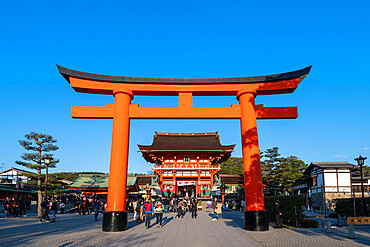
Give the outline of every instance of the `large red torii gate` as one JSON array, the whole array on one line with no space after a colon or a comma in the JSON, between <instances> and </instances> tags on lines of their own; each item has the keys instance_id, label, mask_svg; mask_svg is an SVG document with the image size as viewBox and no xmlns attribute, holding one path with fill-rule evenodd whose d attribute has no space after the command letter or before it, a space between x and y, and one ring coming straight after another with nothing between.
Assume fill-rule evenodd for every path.
<instances>
[{"instance_id":1,"label":"large red torii gate","mask_svg":"<svg viewBox=\"0 0 370 247\"><path fill-rule=\"evenodd\" d=\"M309 73L311 66L303 69L291 72L266 76L226 78L179 79L169 78L150 78L102 75L82 72L68 69L57 65L59 71L71 85L75 92L113 95L116 102L102 107L84 106L72 106L72 118L93 119L113 119L113 128L109 180L107 210L103 217L103 231L121 231L127 229L127 212L125 211L130 119L240 119L241 126L245 197L246 201L245 224L245 229L261 231L268 230L268 218L265 210L262 183L256 119L292 119L297 118L297 107L265 107L261 105L255 105L255 96L260 95L266 95L290 93L294 92L298 85ZM178 107L142 107L130 103L135 95L164 96L179 96ZM192 96L233 96L237 97L239 104L228 107L192 107Z\"/></svg>"}]
</instances>

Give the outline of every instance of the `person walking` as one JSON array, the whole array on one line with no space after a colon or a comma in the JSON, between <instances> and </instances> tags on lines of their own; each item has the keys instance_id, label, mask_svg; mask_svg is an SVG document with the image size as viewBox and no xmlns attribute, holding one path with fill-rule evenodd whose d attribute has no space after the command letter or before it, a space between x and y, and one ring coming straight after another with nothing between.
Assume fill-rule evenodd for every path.
<instances>
[{"instance_id":1,"label":"person walking","mask_svg":"<svg viewBox=\"0 0 370 247\"><path fill-rule=\"evenodd\" d=\"M94 201L93 205L94 213L95 211L94 218L96 222L99 214L99 213L101 205L101 201L99 200L95 201Z\"/></svg>"},{"instance_id":2,"label":"person walking","mask_svg":"<svg viewBox=\"0 0 370 247\"><path fill-rule=\"evenodd\" d=\"M136 218L134 214L134 221L135 219L138 224L139 221L141 212L141 208L142 206L140 201L137 201L136 210L135 208Z\"/></svg>"},{"instance_id":3,"label":"person walking","mask_svg":"<svg viewBox=\"0 0 370 247\"><path fill-rule=\"evenodd\" d=\"M176 214L178 210L178 200L175 198L174 197L173 206L174 207L173 210L174 214Z\"/></svg>"},{"instance_id":4,"label":"person walking","mask_svg":"<svg viewBox=\"0 0 370 247\"><path fill-rule=\"evenodd\" d=\"M184 208L182 203L179 203L178 205L177 212L177 216L175 217L179 218L183 218L183 212Z\"/></svg>"},{"instance_id":5,"label":"person walking","mask_svg":"<svg viewBox=\"0 0 370 247\"><path fill-rule=\"evenodd\" d=\"M140 221L140 223L143 223L144 219L144 205L145 207L144 203L140 202L140 211L139 216L137 220L137 222Z\"/></svg>"},{"instance_id":6,"label":"person walking","mask_svg":"<svg viewBox=\"0 0 370 247\"><path fill-rule=\"evenodd\" d=\"M7 218L12 214L11 209L11 201L8 196L7 198L6 196L6 200L4 202L4 209L6 214L6 218Z\"/></svg>"},{"instance_id":7,"label":"person walking","mask_svg":"<svg viewBox=\"0 0 370 247\"><path fill-rule=\"evenodd\" d=\"M156 215L156 220L157 228L161 228L162 226L162 220L164 208L164 206L160 199L156 202L155 208L154 206L154 211Z\"/></svg>"},{"instance_id":8,"label":"person walking","mask_svg":"<svg viewBox=\"0 0 370 247\"><path fill-rule=\"evenodd\" d=\"M212 201L212 203L211 207L213 212L212 221L216 221L217 220L216 216L217 217L216 209L217 205L217 198L213 198L215 199Z\"/></svg>"},{"instance_id":9,"label":"person walking","mask_svg":"<svg viewBox=\"0 0 370 247\"><path fill-rule=\"evenodd\" d=\"M218 221L221 221L222 219L222 202L217 202L216 209L217 217Z\"/></svg>"},{"instance_id":10,"label":"person walking","mask_svg":"<svg viewBox=\"0 0 370 247\"><path fill-rule=\"evenodd\" d=\"M191 204L192 218L198 219L197 218L197 204L196 199L193 199L192 203Z\"/></svg>"},{"instance_id":11,"label":"person walking","mask_svg":"<svg viewBox=\"0 0 370 247\"><path fill-rule=\"evenodd\" d=\"M48 214L49 208L49 204L47 199L43 199L45 200L40 204L42 210L41 212L40 221L41 223L43 219L46 221L48 221Z\"/></svg>"},{"instance_id":12,"label":"person walking","mask_svg":"<svg viewBox=\"0 0 370 247\"><path fill-rule=\"evenodd\" d=\"M240 206L241 204L240 208L240 212L242 212L242 214L245 210L245 207L246 205L244 200L242 200Z\"/></svg>"},{"instance_id":13,"label":"person walking","mask_svg":"<svg viewBox=\"0 0 370 247\"><path fill-rule=\"evenodd\" d=\"M51 204L51 211L53 218L51 222L49 223L55 223L57 210L58 206L56 202L54 200Z\"/></svg>"},{"instance_id":14,"label":"person walking","mask_svg":"<svg viewBox=\"0 0 370 247\"><path fill-rule=\"evenodd\" d=\"M31 201L31 199L29 198L27 198L26 203L26 210L30 211Z\"/></svg>"},{"instance_id":15,"label":"person walking","mask_svg":"<svg viewBox=\"0 0 370 247\"><path fill-rule=\"evenodd\" d=\"M149 197L145 203L144 202L145 218L145 225L146 229L149 229L150 227L151 216L154 214L154 208L153 204L150 200Z\"/></svg>"},{"instance_id":16,"label":"person walking","mask_svg":"<svg viewBox=\"0 0 370 247\"><path fill-rule=\"evenodd\" d=\"M19 202L19 210L20 216L27 217L26 212L26 203L24 199L22 198Z\"/></svg>"},{"instance_id":17,"label":"person walking","mask_svg":"<svg viewBox=\"0 0 370 247\"><path fill-rule=\"evenodd\" d=\"M86 198L85 209L85 214L86 212L89 216L90 212L91 204L88 198Z\"/></svg>"},{"instance_id":18,"label":"person walking","mask_svg":"<svg viewBox=\"0 0 370 247\"><path fill-rule=\"evenodd\" d=\"M78 211L79 215L84 214L84 204L82 200L80 200L78 206Z\"/></svg>"},{"instance_id":19,"label":"person walking","mask_svg":"<svg viewBox=\"0 0 370 247\"><path fill-rule=\"evenodd\" d=\"M276 200L274 210L275 217L276 223L276 227L274 228L280 229L278 228L282 229L283 228L282 221L283 212L283 208L280 203L279 200Z\"/></svg>"},{"instance_id":20,"label":"person walking","mask_svg":"<svg viewBox=\"0 0 370 247\"><path fill-rule=\"evenodd\" d=\"M12 216L14 218L18 216L18 210L19 204L17 200L13 197L10 206L11 204Z\"/></svg>"},{"instance_id":21,"label":"person walking","mask_svg":"<svg viewBox=\"0 0 370 247\"><path fill-rule=\"evenodd\" d=\"M138 203L134 198L132 202L133 210L134 214L133 219L136 220L137 214L137 209Z\"/></svg>"}]
</instances>

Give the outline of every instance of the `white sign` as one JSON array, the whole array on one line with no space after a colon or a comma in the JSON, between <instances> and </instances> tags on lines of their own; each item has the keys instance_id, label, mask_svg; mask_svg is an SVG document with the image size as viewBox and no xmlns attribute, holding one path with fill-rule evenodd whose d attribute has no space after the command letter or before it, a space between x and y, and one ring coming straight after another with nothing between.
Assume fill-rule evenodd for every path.
<instances>
[{"instance_id":1,"label":"white sign","mask_svg":"<svg viewBox=\"0 0 370 247\"><path fill-rule=\"evenodd\" d=\"M183 186L192 185L196 185L195 182L196 181L178 181L178 186Z\"/></svg>"}]
</instances>

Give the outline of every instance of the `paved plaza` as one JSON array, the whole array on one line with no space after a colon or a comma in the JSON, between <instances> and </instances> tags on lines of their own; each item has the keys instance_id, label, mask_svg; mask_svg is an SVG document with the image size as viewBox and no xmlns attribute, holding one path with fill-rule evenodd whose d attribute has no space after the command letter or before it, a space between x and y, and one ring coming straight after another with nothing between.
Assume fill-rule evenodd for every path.
<instances>
[{"instance_id":1,"label":"paved plaza","mask_svg":"<svg viewBox=\"0 0 370 247\"><path fill-rule=\"evenodd\" d=\"M156 228L154 216L151 222L153 228L145 229L144 224L138 224L130 219L127 231L110 233L102 232L102 220L95 222L92 215L58 214L56 223L39 223L35 217L19 218L0 219L0 246L117 246L204 246L312 246L370 246L370 226L362 226L356 227L356 238L352 240L347 237L347 227L335 228L331 234L320 228L314 229L299 229L295 228L273 229L271 226L269 232L252 232L243 230L243 215L238 212L227 212L223 214L224 219L220 221L211 221L210 212L199 212L197 221L192 219L190 214L186 214L183 219L175 219L173 214L164 214L164 223L163 228Z\"/></svg>"}]
</instances>

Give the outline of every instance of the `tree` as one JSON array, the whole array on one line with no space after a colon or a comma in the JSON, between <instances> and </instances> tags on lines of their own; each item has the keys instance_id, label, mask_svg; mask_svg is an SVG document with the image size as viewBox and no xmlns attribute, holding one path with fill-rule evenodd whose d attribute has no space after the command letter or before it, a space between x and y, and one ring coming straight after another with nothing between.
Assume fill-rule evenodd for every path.
<instances>
[{"instance_id":1,"label":"tree","mask_svg":"<svg viewBox=\"0 0 370 247\"><path fill-rule=\"evenodd\" d=\"M362 168L363 170L363 177L367 177L370 176L370 166L365 165L364 164ZM357 176L361 176L360 168L359 166L355 168L354 171L354 175Z\"/></svg>"},{"instance_id":2,"label":"tree","mask_svg":"<svg viewBox=\"0 0 370 247\"><path fill-rule=\"evenodd\" d=\"M268 149L263 153L265 154L260 155L261 158L261 165L262 181L265 186L265 187L267 194L273 195L279 186L279 184L282 182L277 179L278 172L279 158L280 154L278 152L278 148L276 147L271 148L273 149ZM268 159L263 160L262 161L263 157Z\"/></svg>"},{"instance_id":3,"label":"tree","mask_svg":"<svg viewBox=\"0 0 370 247\"><path fill-rule=\"evenodd\" d=\"M279 172L277 176L279 181L280 181L280 187L283 192L291 192L291 188L294 183L301 178L302 178L304 170L307 168L307 165L301 160L294 156L290 156L286 158L283 157L279 159L280 164L279 165L279 169L278 167Z\"/></svg>"},{"instance_id":4,"label":"tree","mask_svg":"<svg viewBox=\"0 0 370 247\"><path fill-rule=\"evenodd\" d=\"M27 174L31 179L31 180L36 178L37 182L38 198L38 216L42 215L41 214L41 200L42 202L41 181L42 177L41 170L46 168L43 162L43 157L44 159L46 153L58 150L59 146L53 145L56 141L52 136L40 133L31 132L31 133L25 135L26 140L19 140L20 145L28 151L32 151L29 153L25 153L20 157L25 161L16 161L16 164L24 166L33 169L37 170L37 174L35 175L31 173ZM49 165L52 169L59 161L58 159L54 159L52 154L47 155L53 159Z\"/></svg>"},{"instance_id":5,"label":"tree","mask_svg":"<svg viewBox=\"0 0 370 247\"><path fill-rule=\"evenodd\" d=\"M294 156L285 157L281 157L278 151L278 147L274 147L271 149L267 149L261 157L261 167L263 184L266 186L266 194L271 195L275 195L278 193L290 192L293 184L303 176L303 172L308 166L301 160Z\"/></svg>"},{"instance_id":6,"label":"tree","mask_svg":"<svg viewBox=\"0 0 370 247\"><path fill-rule=\"evenodd\" d=\"M239 175L243 176L243 158L231 157L229 159L222 163L221 164L221 169L219 173L222 174L228 174Z\"/></svg>"}]
</instances>

